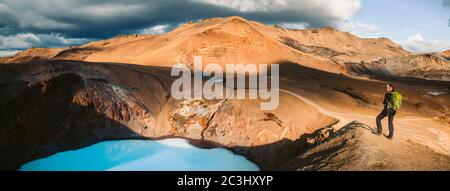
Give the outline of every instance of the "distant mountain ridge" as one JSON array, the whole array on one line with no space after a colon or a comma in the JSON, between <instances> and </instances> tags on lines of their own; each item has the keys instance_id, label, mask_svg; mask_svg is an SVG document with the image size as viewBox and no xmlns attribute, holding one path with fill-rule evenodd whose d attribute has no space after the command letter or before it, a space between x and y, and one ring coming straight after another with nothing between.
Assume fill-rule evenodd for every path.
<instances>
[{"instance_id":1,"label":"distant mountain ridge","mask_svg":"<svg viewBox=\"0 0 450 191\"><path fill-rule=\"evenodd\" d=\"M329 27L303 30L293 30L275 26L270 26L238 17L233 17L205 19L196 23L185 24L174 30L160 35L124 35L75 47L56 49L38 49L41 51L32 51L28 50L9 58L3 58L0 62L9 63L17 63L33 61L37 59L64 60L75 60L93 62L105 62L126 63L151 66L162 66L169 67L177 63L183 63L192 64L194 56L202 56L205 64L213 63L222 64L270 64L287 61L313 68L334 73L381 75L393 74L403 76L448 80L449 61L439 59L437 54L415 55L407 51L387 38L361 38L347 32L343 32ZM396 67L385 67L379 64L381 59L389 63L395 63ZM413 59L422 56L434 58L428 59ZM400 71L390 71L395 69Z\"/></svg>"}]
</instances>

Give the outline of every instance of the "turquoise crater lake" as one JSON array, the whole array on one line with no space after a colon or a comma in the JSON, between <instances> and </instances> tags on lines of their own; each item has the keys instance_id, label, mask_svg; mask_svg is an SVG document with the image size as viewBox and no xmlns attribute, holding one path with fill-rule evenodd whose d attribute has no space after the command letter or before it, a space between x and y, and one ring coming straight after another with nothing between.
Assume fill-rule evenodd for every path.
<instances>
[{"instance_id":1,"label":"turquoise crater lake","mask_svg":"<svg viewBox=\"0 0 450 191\"><path fill-rule=\"evenodd\" d=\"M181 139L167 139L158 141L146 140L130 140L108 141L98 143L78 150L61 152L51 156L26 163L18 170L23 171L235 171L255 171L259 170L258 166L253 163L242 156L233 153L225 149L202 149L189 144L187 140Z\"/></svg>"}]
</instances>

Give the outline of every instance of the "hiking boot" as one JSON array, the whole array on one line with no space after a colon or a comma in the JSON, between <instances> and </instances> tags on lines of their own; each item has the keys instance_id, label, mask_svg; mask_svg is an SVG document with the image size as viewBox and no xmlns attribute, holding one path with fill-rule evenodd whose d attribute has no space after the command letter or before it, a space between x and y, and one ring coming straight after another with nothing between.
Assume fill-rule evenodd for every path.
<instances>
[{"instance_id":1,"label":"hiking boot","mask_svg":"<svg viewBox=\"0 0 450 191\"><path fill-rule=\"evenodd\" d=\"M380 136L382 134L378 132L373 132L371 133L377 136Z\"/></svg>"},{"instance_id":2,"label":"hiking boot","mask_svg":"<svg viewBox=\"0 0 450 191\"><path fill-rule=\"evenodd\" d=\"M386 139L393 140L393 136L392 135L388 135L384 137L388 138Z\"/></svg>"}]
</instances>

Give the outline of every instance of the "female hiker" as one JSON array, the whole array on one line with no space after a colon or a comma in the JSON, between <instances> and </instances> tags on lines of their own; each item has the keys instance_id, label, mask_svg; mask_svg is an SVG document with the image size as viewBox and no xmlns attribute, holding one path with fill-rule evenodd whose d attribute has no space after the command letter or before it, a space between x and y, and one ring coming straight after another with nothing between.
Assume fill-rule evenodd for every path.
<instances>
[{"instance_id":1,"label":"female hiker","mask_svg":"<svg viewBox=\"0 0 450 191\"><path fill-rule=\"evenodd\" d=\"M402 100L402 96L399 92L395 90L395 88L392 84L388 84L386 87L387 92L385 93L383 104L384 104L384 108L378 116L377 115L376 121L378 134L381 135L382 133L382 127L381 120L383 120L387 115L388 119L389 133L386 137L391 140L393 139L394 131L394 126L393 121L398 109L400 108Z\"/></svg>"}]
</instances>

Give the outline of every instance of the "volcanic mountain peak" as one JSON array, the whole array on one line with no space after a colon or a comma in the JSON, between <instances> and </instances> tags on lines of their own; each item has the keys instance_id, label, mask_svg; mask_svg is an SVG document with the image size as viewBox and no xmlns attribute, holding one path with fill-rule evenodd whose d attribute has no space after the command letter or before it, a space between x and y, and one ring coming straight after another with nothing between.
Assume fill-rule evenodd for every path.
<instances>
[{"instance_id":1,"label":"volcanic mountain peak","mask_svg":"<svg viewBox=\"0 0 450 191\"><path fill-rule=\"evenodd\" d=\"M442 53L442 54L447 57L450 57L450 50L447 50Z\"/></svg>"},{"instance_id":2,"label":"volcanic mountain peak","mask_svg":"<svg viewBox=\"0 0 450 191\"><path fill-rule=\"evenodd\" d=\"M332 27L326 26L327 27L314 28L310 29L306 29L305 31L309 31L316 34L333 33L339 33L341 34L355 36L350 33L337 30L337 29Z\"/></svg>"},{"instance_id":3,"label":"volcanic mountain peak","mask_svg":"<svg viewBox=\"0 0 450 191\"><path fill-rule=\"evenodd\" d=\"M63 51L69 48L31 48L24 51L20 52L13 56L4 58L0 61L7 63L31 62L38 61L49 60L53 58L57 55L62 51Z\"/></svg>"},{"instance_id":4,"label":"volcanic mountain peak","mask_svg":"<svg viewBox=\"0 0 450 191\"><path fill-rule=\"evenodd\" d=\"M254 21L235 16L230 17L205 19L198 22L190 22L170 32L159 35L124 35L75 47L60 49L38 49L41 51L30 50L7 59L0 60L5 63L15 63L46 59L61 60L77 60L93 62L105 62L126 63L151 66L160 66L169 67L181 62L192 65L194 56L202 56L204 65L212 63L221 64L271 64L287 61L318 69L335 73L348 73L350 64L360 64L377 62L383 60L403 60L413 55L387 38L360 38L350 33L340 31L330 27L300 30L293 30L275 26L270 26ZM426 63L422 63L417 66L431 66ZM399 73L409 73L408 69ZM449 73L440 71L439 75ZM357 65L358 71L362 68ZM369 71L365 69L361 71Z\"/></svg>"},{"instance_id":5,"label":"volcanic mountain peak","mask_svg":"<svg viewBox=\"0 0 450 191\"><path fill-rule=\"evenodd\" d=\"M231 17L219 18L217 19L223 23L227 23L242 24L248 24L252 21L250 21L244 18L237 16L229 16Z\"/></svg>"}]
</instances>

